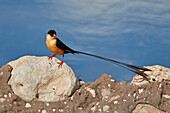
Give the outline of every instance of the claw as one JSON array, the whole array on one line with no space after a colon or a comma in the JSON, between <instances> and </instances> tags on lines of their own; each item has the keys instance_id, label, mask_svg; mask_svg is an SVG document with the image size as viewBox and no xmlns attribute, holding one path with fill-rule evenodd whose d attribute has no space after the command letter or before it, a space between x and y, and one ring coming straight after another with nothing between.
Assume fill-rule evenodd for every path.
<instances>
[{"instance_id":1,"label":"claw","mask_svg":"<svg viewBox=\"0 0 170 113\"><path fill-rule=\"evenodd\" d=\"M48 60L51 59L51 61L54 56L55 58L55 53L54 55L48 56Z\"/></svg>"},{"instance_id":2,"label":"claw","mask_svg":"<svg viewBox=\"0 0 170 113\"><path fill-rule=\"evenodd\" d=\"M57 63L60 65L57 67L62 67L63 61Z\"/></svg>"}]
</instances>

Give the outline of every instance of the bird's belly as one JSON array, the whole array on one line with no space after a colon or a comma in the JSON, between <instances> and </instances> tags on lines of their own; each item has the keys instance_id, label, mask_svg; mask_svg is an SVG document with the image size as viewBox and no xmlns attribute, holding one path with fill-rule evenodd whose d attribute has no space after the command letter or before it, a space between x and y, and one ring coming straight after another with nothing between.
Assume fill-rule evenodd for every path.
<instances>
[{"instance_id":1,"label":"bird's belly","mask_svg":"<svg viewBox=\"0 0 170 113\"><path fill-rule=\"evenodd\" d=\"M56 46L56 44L46 42L47 46L51 52L52 52L57 55L61 55L64 54L64 50L61 49Z\"/></svg>"}]
</instances>

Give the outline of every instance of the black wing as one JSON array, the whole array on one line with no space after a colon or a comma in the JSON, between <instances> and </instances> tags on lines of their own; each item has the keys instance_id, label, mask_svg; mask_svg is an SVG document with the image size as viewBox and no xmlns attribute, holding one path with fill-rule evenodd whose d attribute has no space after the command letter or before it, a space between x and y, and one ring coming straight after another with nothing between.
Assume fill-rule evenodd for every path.
<instances>
[{"instance_id":1,"label":"black wing","mask_svg":"<svg viewBox=\"0 0 170 113\"><path fill-rule=\"evenodd\" d=\"M76 52L67 46L61 41L57 38L56 46L61 49L64 50L64 53L70 53L74 54Z\"/></svg>"}]
</instances>

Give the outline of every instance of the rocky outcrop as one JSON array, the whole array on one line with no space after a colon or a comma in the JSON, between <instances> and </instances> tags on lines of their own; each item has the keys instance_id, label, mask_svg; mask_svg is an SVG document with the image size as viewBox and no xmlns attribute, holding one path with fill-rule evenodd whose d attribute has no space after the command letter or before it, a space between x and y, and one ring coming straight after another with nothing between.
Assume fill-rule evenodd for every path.
<instances>
[{"instance_id":1,"label":"rocky outcrop","mask_svg":"<svg viewBox=\"0 0 170 113\"><path fill-rule=\"evenodd\" d=\"M165 113L165 112L158 109L148 104L138 104L135 109L135 111L134 109L132 113Z\"/></svg>"},{"instance_id":2,"label":"rocky outcrop","mask_svg":"<svg viewBox=\"0 0 170 113\"><path fill-rule=\"evenodd\" d=\"M23 57L22 57L17 60L10 62L9 65L11 65L13 69L11 73L11 79L10 77L8 84L12 86L11 87L15 94L27 101L30 101L36 98L41 101L55 101L62 100L69 96L78 88L79 88L79 83L74 73L70 67L64 63L62 67L63 68L58 68L58 64L59 60L56 58L51 59L53 60L49 60L47 59L49 58L45 57L25 56Z\"/></svg>"},{"instance_id":3,"label":"rocky outcrop","mask_svg":"<svg viewBox=\"0 0 170 113\"><path fill-rule=\"evenodd\" d=\"M9 112L16 113L54 113L52 112L61 113L166 113L170 113L170 82L166 80L158 81L154 81L150 83L137 85L133 83L127 83L124 81L117 83L110 75L104 74L98 79L94 82L85 83L71 95L67 97L63 100L52 102L41 102L38 98L34 98L30 101L26 101L20 97L16 95L11 87L7 83L10 79L12 68L10 65L4 65L0 70L0 113L11 113Z\"/></svg>"},{"instance_id":4,"label":"rocky outcrop","mask_svg":"<svg viewBox=\"0 0 170 113\"><path fill-rule=\"evenodd\" d=\"M146 66L144 67L150 69L153 71L147 71L145 72L148 76L149 81L152 82L156 81L159 82L164 81L162 80L170 81L170 68L167 68L159 65L156 65L152 66ZM150 83L144 79L143 78L142 76L138 75L134 76L134 77L131 83L138 85L139 85L145 84Z\"/></svg>"}]
</instances>

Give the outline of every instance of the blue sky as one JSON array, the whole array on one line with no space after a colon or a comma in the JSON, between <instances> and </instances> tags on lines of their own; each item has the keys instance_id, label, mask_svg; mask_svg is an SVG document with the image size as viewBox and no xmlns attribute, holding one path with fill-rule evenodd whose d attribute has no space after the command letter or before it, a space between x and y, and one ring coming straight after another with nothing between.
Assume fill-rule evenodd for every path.
<instances>
[{"instance_id":1,"label":"blue sky","mask_svg":"<svg viewBox=\"0 0 170 113\"><path fill-rule=\"evenodd\" d=\"M130 64L142 66L162 65L166 67L170 67L170 1L166 0L140 0L136 1L128 0L85 0L81 1L73 0L65 1L67 0L24 0L1 0L0 3L0 46L0 66L4 65L13 60L25 55L46 56L52 55L52 54L45 45L45 37L48 30L52 29L56 30L59 38L67 45L71 48L77 50L91 53L121 61ZM81 75L82 79L87 82L96 80L101 74L106 73L111 75L118 81L124 80L128 82L132 79L135 74L113 64L112 64L89 56L66 54L64 60L74 71L77 76ZM61 59L61 55L56 57Z\"/></svg>"}]
</instances>

